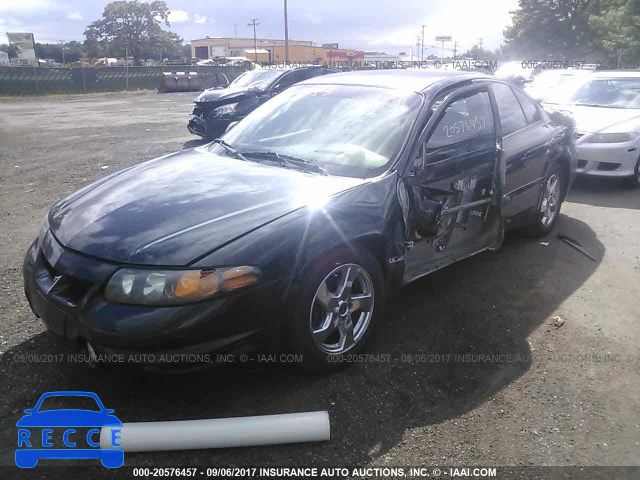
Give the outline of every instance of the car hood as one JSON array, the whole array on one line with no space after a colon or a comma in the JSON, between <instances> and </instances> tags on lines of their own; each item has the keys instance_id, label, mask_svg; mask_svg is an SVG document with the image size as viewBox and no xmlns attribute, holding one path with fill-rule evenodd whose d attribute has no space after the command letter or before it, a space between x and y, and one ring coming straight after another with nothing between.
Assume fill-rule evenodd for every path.
<instances>
[{"instance_id":1,"label":"car hood","mask_svg":"<svg viewBox=\"0 0 640 480\"><path fill-rule=\"evenodd\" d=\"M194 99L195 104L207 103L218 104L224 104L229 103L247 98L255 97L264 93L261 91L242 88L234 88L230 88L205 90Z\"/></svg>"},{"instance_id":2,"label":"car hood","mask_svg":"<svg viewBox=\"0 0 640 480\"><path fill-rule=\"evenodd\" d=\"M331 177L219 156L200 148L170 155L135 166L88 186L54 205L48 218L52 233L64 246L85 254L116 262L150 265L187 265L204 255L295 210L361 184L364 180L345 177Z\"/></svg>"},{"instance_id":3,"label":"car hood","mask_svg":"<svg viewBox=\"0 0 640 480\"><path fill-rule=\"evenodd\" d=\"M567 105L545 104L546 108L559 111L566 112L574 118L577 130L584 133L593 133L611 129L611 131L622 132L639 130L640 122L640 109L631 109L613 108Z\"/></svg>"}]
</instances>

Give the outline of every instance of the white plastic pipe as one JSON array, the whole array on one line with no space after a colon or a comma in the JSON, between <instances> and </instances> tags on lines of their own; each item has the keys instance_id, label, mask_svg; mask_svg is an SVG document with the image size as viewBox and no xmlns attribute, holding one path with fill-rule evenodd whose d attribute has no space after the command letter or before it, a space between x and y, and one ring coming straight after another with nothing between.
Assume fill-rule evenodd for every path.
<instances>
[{"instance_id":1,"label":"white plastic pipe","mask_svg":"<svg viewBox=\"0 0 640 480\"><path fill-rule=\"evenodd\" d=\"M100 444L102 449L122 448L126 452L182 450L218 448L323 441L330 440L330 422L327 410L275 415L178 421L124 423L122 427L102 427L100 437ZM112 446L112 429L121 429L119 442L121 447Z\"/></svg>"}]
</instances>

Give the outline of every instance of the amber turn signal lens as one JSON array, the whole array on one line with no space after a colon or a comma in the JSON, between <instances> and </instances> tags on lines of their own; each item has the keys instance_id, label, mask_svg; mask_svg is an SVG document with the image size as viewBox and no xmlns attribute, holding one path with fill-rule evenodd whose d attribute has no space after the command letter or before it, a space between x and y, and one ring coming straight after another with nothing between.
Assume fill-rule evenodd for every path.
<instances>
[{"instance_id":1,"label":"amber turn signal lens","mask_svg":"<svg viewBox=\"0 0 640 480\"><path fill-rule=\"evenodd\" d=\"M239 288L250 285L258 281L258 277L254 270L250 267L243 266L226 270L222 275L223 279L222 290L227 292Z\"/></svg>"},{"instance_id":2,"label":"amber turn signal lens","mask_svg":"<svg viewBox=\"0 0 640 480\"><path fill-rule=\"evenodd\" d=\"M175 286L174 292L177 297L181 298L209 296L219 290L219 282L217 274L213 272L201 272L190 272L182 275Z\"/></svg>"}]
</instances>

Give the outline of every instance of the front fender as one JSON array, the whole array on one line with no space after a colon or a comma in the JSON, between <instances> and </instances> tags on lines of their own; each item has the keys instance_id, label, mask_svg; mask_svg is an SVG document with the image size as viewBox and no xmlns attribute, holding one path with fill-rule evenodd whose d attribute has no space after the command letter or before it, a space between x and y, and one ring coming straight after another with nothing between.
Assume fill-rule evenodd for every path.
<instances>
[{"instance_id":1,"label":"front fender","mask_svg":"<svg viewBox=\"0 0 640 480\"><path fill-rule=\"evenodd\" d=\"M336 195L325 206L318 208L303 207L255 231L216 251L199 261L196 266L253 265L260 267L266 281L273 281L280 286L279 294L284 298L295 293L296 289L308 268L319 258L338 248L367 248L380 263L386 279L402 278L394 273L400 266L395 262L389 262L404 255L404 223L395 188L395 173L381 179L364 184ZM393 280L387 289L394 290Z\"/></svg>"}]
</instances>

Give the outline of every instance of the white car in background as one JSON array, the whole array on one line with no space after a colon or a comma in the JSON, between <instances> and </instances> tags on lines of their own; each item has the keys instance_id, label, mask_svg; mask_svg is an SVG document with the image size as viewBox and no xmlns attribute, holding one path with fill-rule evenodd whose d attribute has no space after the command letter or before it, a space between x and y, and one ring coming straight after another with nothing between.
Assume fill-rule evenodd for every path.
<instances>
[{"instance_id":1,"label":"white car in background","mask_svg":"<svg viewBox=\"0 0 640 480\"><path fill-rule=\"evenodd\" d=\"M553 69L549 70L545 70L530 81L524 85L525 92L538 101L542 102L554 95L554 92L563 87L568 82L573 80L578 76L589 75L592 70L572 69Z\"/></svg>"},{"instance_id":2,"label":"white car in background","mask_svg":"<svg viewBox=\"0 0 640 480\"><path fill-rule=\"evenodd\" d=\"M605 177L626 177L632 187L640 187L640 71L600 71L577 77L573 80L567 82L543 103L546 109L569 113L576 121L577 141L577 173Z\"/></svg>"}]
</instances>

